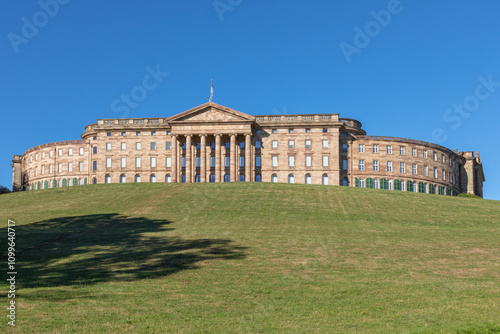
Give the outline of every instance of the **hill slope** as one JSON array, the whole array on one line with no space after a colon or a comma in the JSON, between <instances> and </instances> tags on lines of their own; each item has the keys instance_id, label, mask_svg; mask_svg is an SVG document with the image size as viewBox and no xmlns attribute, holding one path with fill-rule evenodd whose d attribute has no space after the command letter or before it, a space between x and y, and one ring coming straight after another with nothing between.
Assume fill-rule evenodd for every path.
<instances>
[{"instance_id":1,"label":"hill slope","mask_svg":"<svg viewBox=\"0 0 500 334\"><path fill-rule=\"evenodd\" d=\"M500 271L500 202L409 193L327 186L241 183L237 184L123 184L95 185L2 195L0 201L2 249L6 249L6 219L16 220L17 282L17 328L24 333L59 332L97 333L101 332L158 333L341 333L358 332L463 333L500 332ZM8 300L2 295L3 306Z\"/></svg>"}]
</instances>

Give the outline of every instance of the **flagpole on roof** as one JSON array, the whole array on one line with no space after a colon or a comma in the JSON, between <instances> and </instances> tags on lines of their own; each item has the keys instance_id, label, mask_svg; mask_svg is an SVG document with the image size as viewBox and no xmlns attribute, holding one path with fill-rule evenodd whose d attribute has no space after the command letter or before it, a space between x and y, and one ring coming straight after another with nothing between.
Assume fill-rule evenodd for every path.
<instances>
[{"instance_id":1,"label":"flagpole on roof","mask_svg":"<svg viewBox=\"0 0 500 334\"><path fill-rule=\"evenodd\" d=\"M209 102L212 102L213 94L213 79L211 79L211 92Z\"/></svg>"}]
</instances>

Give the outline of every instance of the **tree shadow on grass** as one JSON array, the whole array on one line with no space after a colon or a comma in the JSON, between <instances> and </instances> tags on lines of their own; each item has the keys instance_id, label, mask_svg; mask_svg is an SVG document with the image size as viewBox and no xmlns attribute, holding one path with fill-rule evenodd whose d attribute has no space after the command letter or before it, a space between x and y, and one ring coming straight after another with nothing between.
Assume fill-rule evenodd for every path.
<instances>
[{"instance_id":1,"label":"tree shadow on grass","mask_svg":"<svg viewBox=\"0 0 500 334\"><path fill-rule=\"evenodd\" d=\"M244 258L246 248L234 245L230 239L184 239L171 235L172 228L166 227L173 222L165 220L153 220L141 217L128 217L115 214L97 214L91 215L56 218L16 227L17 256L16 263L20 287L59 286L78 284L93 284L110 281L126 281L165 276L184 270L199 268L198 263L202 261ZM6 227L3 230L0 235L6 235Z\"/></svg>"}]
</instances>

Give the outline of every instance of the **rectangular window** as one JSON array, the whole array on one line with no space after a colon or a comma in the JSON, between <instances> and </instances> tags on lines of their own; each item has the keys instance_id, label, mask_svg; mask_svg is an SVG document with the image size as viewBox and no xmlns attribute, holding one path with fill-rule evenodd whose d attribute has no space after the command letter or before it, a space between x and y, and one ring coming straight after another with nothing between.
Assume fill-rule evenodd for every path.
<instances>
[{"instance_id":1,"label":"rectangular window","mask_svg":"<svg viewBox=\"0 0 500 334\"><path fill-rule=\"evenodd\" d=\"M166 148L167 150L171 150L171 142L167 142L166 144Z\"/></svg>"},{"instance_id":2,"label":"rectangular window","mask_svg":"<svg viewBox=\"0 0 500 334\"><path fill-rule=\"evenodd\" d=\"M442 170L442 179L443 181L446 180L446 174L445 170Z\"/></svg>"},{"instance_id":3,"label":"rectangular window","mask_svg":"<svg viewBox=\"0 0 500 334\"><path fill-rule=\"evenodd\" d=\"M289 167L294 167L295 165L295 156L289 156L288 159L289 163Z\"/></svg>"},{"instance_id":4,"label":"rectangular window","mask_svg":"<svg viewBox=\"0 0 500 334\"><path fill-rule=\"evenodd\" d=\"M426 165L424 165L423 170L424 176L428 176L428 166Z\"/></svg>"},{"instance_id":5,"label":"rectangular window","mask_svg":"<svg viewBox=\"0 0 500 334\"><path fill-rule=\"evenodd\" d=\"M348 170L348 160L344 159L343 160L343 170L346 170L344 171Z\"/></svg>"},{"instance_id":6,"label":"rectangular window","mask_svg":"<svg viewBox=\"0 0 500 334\"><path fill-rule=\"evenodd\" d=\"M277 167L278 165L278 157L276 156L272 156L272 167Z\"/></svg>"},{"instance_id":7,"label":"rectangular window","mask_svg":"<svg viewBox=\"0 0 500 334\"><path fill-rule=\"evenodd\" d=\"M136 168L140 168L141 166L141 159L140 157L136 157L135 160L135 166Z\"/></svg>"},{"instance_id":8,"label":"rectangular window","mask_svg":"<svg viewBox=\"0 0 500 334\"><path fill-rule=\"evenodd\" d=\"M93 148L93 154L97 154L97 148L95 145Z\"/></svg>"},{"instance_id":9,"label":"rectangular window","mask_svg":"<svg viewBox=\"0 0 500 334\"><path fill-rule=\"evenodd\" d=\"M387 172L391 172L393 171L392 166L392 161L388 161L387 164Z\"/></svg>"},{"instance_id":10,"label":"rectangular window","mask_svg":"<svg viewBox=\"0 0 500 334\"><path fill-rule=\"evenodd\" d=\"M274 140L272 142L272 149L277 149L278 147L278 141Z\"/></svg>"},{"instance_id":11,"label":"rectangular window","mask_svg":"<svg viewBox=\"0 0 500 334\"><path fill-rule=\"evenodd\" d=\"M427 150L423 150L423 158L427 158Z\"/></svg>"},{"instance_id":12,"label":"rectangular window","mask_svg":"<svg viewBox=\"0 0 500 334\"><path fill-rule=\"evenodd\" d=\"M417 156L417 149L413 148L412 151L412 156L415 157Z\"/></svg>"},{"instance_id":13,"label":"rectangular window","mask_svg":"<svg viewBox=\"0 0 500 334\"><path fill-rule=\"evenodd\" d=\"M111 151L111 143L106 143L106 149L107 151Z\"/></svg>"},{"instance_id":14,"label":"rectangular window","mask_svg":"<svg viewBox=\"0 0 500 334\"><path fill-rule=\"evenodd\" d=\"M272 133L275 134L277 133L277 129L272 129Z\"/></svg>"},{"instance_id":15,"label":"rectangular window","mask_svg":"<svg viewBox=\"0 0 500 334\"><path fill-rule=\"evenodd\" d=\"M58 155L61 156L63 155L63 150L61 149L58 150Z\"/></svg>"},{"instance_id":16,"label":"rectangular window","mask_svg":"<svg viewBox=\"0 0 500 334\"><path fill-rule=\"evenodd\" d=\"M167 131L166 134L170 136L171 135L171 131Z\"/></svg>"},{"instance_id":17,"label":"rectangular window","mask_svg":"<svg viewBox=\"0 0 500 334\"><path fill-rule=\"evenodd\" d=\"M400 155L405 155L405 147L404 146L400 146Z\"/></svg>"},{"instance_id":18,"label":"rectangular window","mask_svg":"<svg viewBox=\"0 0 500 334\"><path fill-rule=\"evenodd\" d=\"M445 163L445 158L444 154L441 154L441 163Z\"/></svg>"},{"instance_id":19,"label":"rectangular window","mask_svg":"<svg viewBox=\"0 0 500 334\"><path fill-rule=\"evenodd\" d=\"M255 159L255 166L257 167L261 167L261 156L256 156Z\"/></svg>"},{"instance_id":20,"label":"rectangular window","mask_svg":"<svg viewBox=\"0 0 500 334\"><path fill-rule=\"evenodd\" d=\"M433 172L433 177L436 178L437 178L437 169L438 168L434 167Z\"/></svg>"},{"instance_id":21,"label":"rectangular window","mask_svg":"<svg viewBox=\"0 0 500 334\"><path fill-rule=\"evenodd\" d=\"M305 156L305 166L307 167L311 167L312 165L312 158L309 154L308 156Z\"/></svg>"},{"instance_id":22,"label":"rectangular window","mask_svg":"<svg viewBox=\"0 0 500 334\"><path fill-rule=\"evenodd\" d=\"M436 161L437 161L437 153L435 152L433 152L433 160Z\"/></svg>"},{"instance_id":23,"label":"rectangular window","mask_svg":"<svg viewBox=\"0 0 500 334\"><path fill-rule=\"evenodd\" d=\"M171 168L171 157L166 157L166 166L167 168Z\"/></svg>"},{"instance_id":24,"label":"rectangular window","mask_svg":"<svg viewBox=\"0 0 500 334\"><path fill-rule=\"evenodd\" d=\"M141 150L141 142L136 142L136 150Z\"/></svg>"},{"instance_id":25,"label":"rectangular window","mask_svg":"<svg viewBox=\"0 0 500 334\"><path fill-rule=\"evenodd\" d=\"M225 167L230 167L230 157L225 157Z\"/></svg>"},{"instance_id":26,"label":"rectangular window","mask_svg":"<svg viewBox=\"0 0 500 334\"><path fill-rule=\"evenodd\" d=\"M256 141L255 146L256 149L261 149L261 141Z\"/></svg>"},{"instance_id":27,"label":"rectangular window","mask_svg":"<svg viewBox=\"0 0 500 334\"><path fill-rule=\"evenodd\" d=\"M49 166L49 173L53 173L53 166L51 163Z\"/></svg>"},{"instance_id":28,"label":"rectangular window","mask_svg":"<svg viewBox=\"0 0 500 334\"><path fill-rule=\"evenodd\" d=\"M97 169L97 161L93 161L93 170L96 171Z\"/></svg>"},{"instance_id":29,"label":"rectangular window","mask_svg":"<svg viewBox=\"0 0 500 334\"><path fill-rule=\"evenodd\" d=\"M327 167L328 165L328 156L326 155L325 154L322 158L323 163L323 167Z\"/></svg>"},{"instance_id":30,"label":"rectangular window","mask_svg":"<svg viewBox=\"0 0 500 334\"><path fill-rule=\"evenodd\" d=\"M400 164L400 173L405 173L405 164L406 163L402 162Z\"/></svg>"},{"instance_id":31,"label":"rectangular window","mask_svg":"<svg viewBox=\"0 0 500 334\"><path fill-rule=\"evenodd\" d=\"M195 159L195 163L197 168L199 168L201 166L201 162L200 157L197 156Z\"/></svg>"},{"instance_id":32,"label":"rectangular window","mask_svg":"<svg viewBox=\"0 0 500 334\"><path fill-rule=\"evenodd\" d=\"M79 148L79 155L84 155L84 148Z\"/></svg>"},{"instance_id":33,"label":"rectangular window","mask_svg":"<svg viewBox=\"0 0 500 334\"><path fill-rule=\"evenodd\" d=\"M42 152L42 159L45 159L45 152Z\"/></svg>"},{"instance_id":34,"label":"rectangular window","mask_svg":"<svg viewBox=\"0 0 500 334\"><path fill-rule=\"evenodd\" d=\"M126 157L121 157L121 161L120 166L121 168L125 168L126 166Z\"/></svg>"},{"instance_id":35,"label":"rectangular window","mask_svg":"<svg viewBox=\"0 0 500 334\"><path fill-rule=\"evenodd\" d=\"M290 128L288 132L290 133L294 133L294 129L292 128Z\"/></svg>"},{"instance_id":36,"label":"rectangular window","mask_svg":"<svg viewBox=\"0 0 500 334\"><path fill-rule=\"evenodd\" d=\"M360 171L364 171L365 169L364 160L359 160L359 169Z\"/></svg>"},{"instance_id":37,"label":"rectangular window","mask_svg":"<svg viewBox=\"0 0 500 334\"><path fill-rule=\"evenodd\" d=\"M139 132L138 130L136 133L136 136L140 136L141 134L140 130Z\"/></svg>"},{"instance_id":38,"label":"rectangular window","mask_svg":"<svg viewBox=\"0 0 500 334\"><path fill-rule=\"evenodd\" d=\"M417 174L417 164L412 164L412 174L415 175Z\"/></svg>"},{"instance_id":39,"label":"rectangular window","mask_svg":"<svg viewBox=\"0 0 500 334\"><path fill-rule=\"evenodd\" d=\"M111 132L107 132L107 136L111 136Z\"/></svg>"},{"instance_id":40,"label":"rectangular window","mask_svg":"<svg viewBox=\"0 0 500 334\"><path fill-rule=\"evenodd\" d=\"M359 146L359 153L364 153L364 146L365 145L361 144Z\"/></svg>"},{"instance_id":41,"label":"rectangular window","mask_svg":"<svg viewBox=\"0 0 500 334\"><path fill-rule=\"evenodd\" d=\"M324 148L328 148L328 140L323 140L322 143L322 147Z\"/></svg>"},{"instance_id":42,"label":"rectangular window","mask_svg":"<svg viewBox=\"0 0 500 334\"><path fill-rule=\"evenodd\" d=\"M186 167L186 157L182 157L181 162L182 166L181 164L182 167Z\"/></svg>"},{"instance_id":43,"label":"rectangular window","mask_svg":"<svg viewBox=\"0 0 500 334\"><path fill-rule=\"evenodd\" d=\"M126 150L126 143L122 142L124 143L121 143L121 150L124 151Z\"/></svg>"},{"instance_id":44,"label":"rectangular window","mask_svg":"<svg viewBox=\"0 0 500 334\"><path fill-rule=\"evenodd\" d=\"M74 149L70 148L68 150L68 155L71 156L73 155L73 150Z\"/></svg>"},{"instance_id":45,"label":"rectangular window","mask_svg":"<svg viewBox=\"0 0 500 334\"><path fill-rule=\"evenodd\" d=\"M348 152L348 144L344 143L343 145L342 143L342 148L343 152Z\"/></svg>"},{"instance_id":46,"label":"rectangular window","mask_svg":"<svg viewBox=\"0 0 500 334\"><path fill-rule=\"evenodd\" d=\"M156 150L156 142L151 142L151 150Z\"/></svg>"},{"instance_id":47,"label":"rectangular window","mask_svg":"<svg viewBox=\"0 0 500 334\"><path fill-rule=\"evenodd\" d=\"M373 153L379 153L379 146L376 144L374 144L373 147Z\"/></svg>"},{"instance_id":48,"label":"rectangular window","mask_svg":"<svg viewBox=\"0 0 500 334\"><path fill-rule=\"evenodd\" d=\"M306 149L310 149L311 147L311 140L306 140L305 143L305 147Z\"/></svg>"},{"instance_id":49,"label":"rectangular window","mask_svg":"<svg viewBox=\"0 0 500 334\"><path fill-rule=\"evenodd\" d=\"M244 167L245 165L245 158L244 156L240 156L240 167Z\"/></svg>"},{"instance_id":50,"label":"rectangular window","mask_svg":"<svg viewBox=\"0 0 500 334\"><path fill-rule=\"evenodd\" d=\"M323 133L327 133L328 131L328 129L327 128L323 128Z\"/></svg>"},{"instance_id":51,"label":"rectangular window","mask_svg":"<svg viewBox=\"0 0 500 334\"><path fill-rule=\"evenodd\" d=\"M152 131L151 134L152 136L156 135L156 131Z\"/></svg>"},{"instance_id":52,"label":"rectangular window","mask_svg":"<svg viewBox=\"0 0 500 334\"><path fill-rule=\"evenodd\" d=\"M69 162L68 165L68 172L72 172L72 162Z\"/></svg>"},{"instance_id":53,"label":"rectangular window","mask_svg":"<svg viewBox=\"0 0 500 334\"><path fill-rule=\"evenodd\" d=\"M379 171L379 161L374 160L373 163L373 170L375 171Z\"/></svg>"},{"instance_id":54,"label":"rectangular window","mask_svg":"<svg viewBox=\"0 0 500 334\"><path fill-rule=\"evenodd\" d=\"M106 166L107 168L111 168L111 158L107 157L109 158L106 158Z\"/></svg>"},{"instance_id":55,"label":"rectangular window","mask_svg":"<svg viewBox=\"0 0 500 334\"><path fill-rule=\"evenodd\" d=\"M305 133L310 133L311 131L311 129L310 128L306 128L305 131Z\"/></svg>"},{"instance_id":56,"label":"rectangular window","mask_svg":"<svg viewBox=\"0 0 500 334\"><path fill-rule=\"evenodd\" d=\"M293 140L289 140L288 144L289 148L289 149L293 149L294 147L294 141Z\"/></svg>"},{"instance_id":57,"label":"rectangular window","mask_svg":"<svg viewBox=\"0 0 500 334\"><path fill-rule=\"evenodd\" d=\"M53 156L53 152L51 149L49 152L49 157L52 158Z\"/></svg>"},{"instance_id":58,"label":"rectangular window","mask_svg":"<svg viewBox=\"0 0 500 334\"><path fill-rule=\"evenodd\" d=\"M389 145L387 147L387 154L392 154L392 147L393 146Z\"/></svg>"},{"instance_id":59,"label":"rectangular window","mask_svg":"<svg viewBox=\"0 0 500 334\"><path fill-rule=\"evenodd\" d=\"M240 149L244 149L245 147L245 141L244 143L243 141L239 143L239 145ZM197 145L197 149L199 149L198 145L199 143Z\"/></svg>"},{"instance_id":60,"label":"rectangular window","mask_svg":"<svg viewBox=\"0 0 500 334\"><path fill-rule=\"evenodd\" d=\"M122 137L123 136L126 136L126 132L121 132Z\"/></svg>"},{"instance_id":61,"label":"rectangular window","mask_svg":"<svg viewBox=\"0 0 500 334\"><path fill-rule=\"evenodd\" d=\"M83 162L79 162L79 170L80 172L84 171L84 163Z\"/></svg>"},{"instance_id":62,"label":"rectangular window","mask_svg":"<svg viewBox=\"0 0 500 334\"><path fill-rule=\"evenodd\" d=\"M59 163L58 166L58 172L61 173L62 171L62 163ZM94 162L94 166L96 166L96 162ZM96 169L95 167L94 171Z\"/></svg>"},{"instance_id":63,"label":"rectangular window","mask_svg":"<svg viewBox=\"0 0 500 334\"><path fill-rule=\"evenodd\" d=\"M151 168L156 168L156 159L158 158L154 157L151 157Z\"/></svg>"},{"instance_id":64,"label":"rectangular window","mask_svg":"<svg viewBox=\"0 0 500 334\"><path fill-rule=\"evenodd\" d=\"M210 157L210 167L215 167L215 157Z\"/></svg>"}]
</instances>

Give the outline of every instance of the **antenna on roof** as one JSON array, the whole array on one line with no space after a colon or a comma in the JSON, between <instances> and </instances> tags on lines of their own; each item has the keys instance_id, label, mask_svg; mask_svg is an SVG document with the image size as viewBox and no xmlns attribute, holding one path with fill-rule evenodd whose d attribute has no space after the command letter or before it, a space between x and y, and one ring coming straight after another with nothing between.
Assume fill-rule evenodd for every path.
<instances>
[{"instance_id":1,"label":"antenna on roof","mask_svg":"<svg viewBox=\"0 0 500 334\"><path fill-rule=\"evenodd\" d=\"M211 92L209 102L212 102L213 94L213 79L211 79Z\"/></svg>"}]
</instances>

